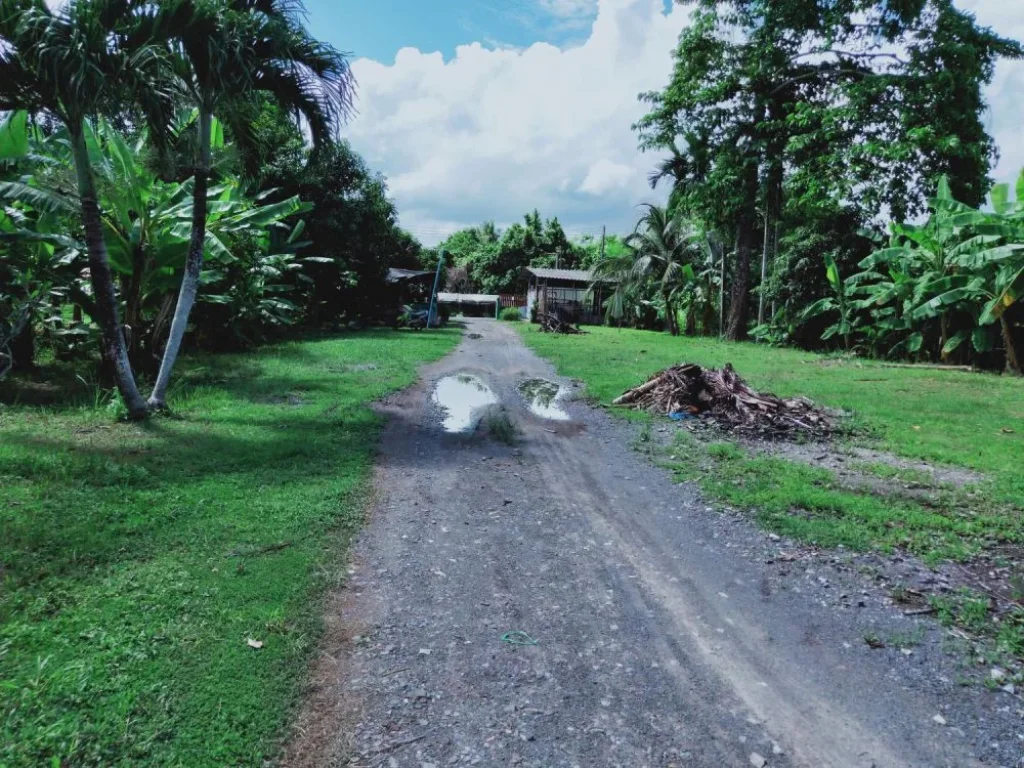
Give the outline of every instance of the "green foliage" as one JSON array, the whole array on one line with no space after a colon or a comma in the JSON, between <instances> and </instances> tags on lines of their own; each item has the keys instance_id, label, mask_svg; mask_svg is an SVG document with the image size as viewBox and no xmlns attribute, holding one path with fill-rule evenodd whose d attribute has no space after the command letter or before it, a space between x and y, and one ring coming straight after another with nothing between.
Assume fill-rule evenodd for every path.
<instances>
[{"instance_id":1,"label":"green foliage","mask_svg":"<svg viewBox=\"0 0 1024 768\"><path fill-rule=\"evenodd\" d=\"M790 334L809 341L803 307L835 293L815 277L823 252L829 250L844 274L849 274L862 244L858 233L889 212L900 222L924 212L932 180L945 173L954 196L976 206L983 201L995 148L984 128L982 88L991 80L997 57L1021 58L1021 45L977 26L972 16L945 0L912 0L898 7L882 0L840 0L810 7L801 0L718 2L686 0L695 12L680 38L670 81L663 90L643 96L651 110L636 124L642 148L671 153L651 176L652 185L666 178L672 185L669 207L729 236L727 277L732 284L727 333L737 340L745 335L754 252L761 249L776 273L759 288L766 301L783 301L782 319Z\"/></svg>"},{"instance_id":2,"label":"green foliage","mask_svg":"<svg viewBox=\"0 0 1024 768\"><path fill-rule=\"evenodd\" d=\"M0 763L11 768L55 764L81 766L257 765L271 759L306 674L306 664L318 638L322 613L319 596L343 579L344 546L362 518L380 420L368 404L413 382L418 365L445 355L459 341L457 332L433 331L413 335L377 332L346 336L344 340L279 345L248 355L185 358L170 402L181 418L157 420L143 427L112 423L105 405L72 376L66 390L47 389L58 401L43 408L9 404L32 396L8 380L0 409L0 480L6 502L0 506L0 559L4 564L0 616ZM248 637L265 643L259 651L246 646Z\"/></svg>"},{"instance_id":3,"label":"green foliage","mask_svg":"<svg viewBox=\"0 0 1024 768\"><path fill-rule=\"evenodd\" d=\"M833 293L832 296L820 299L807 307L801 315L804 320L827 314L837 316L837 322L825 329L821 337L825 342L837 335L843 339L847 353L851 350L852 336L857 325L855 293L855 288L849 282L842 279L837 265L831 254L825 254L826 279Z\"/></svg>"},{"instance_id":4,"label":"green foliage","mask_svg":"<svg viewBox=\"0 0 1024 768\"><path fill-rule=\"evenodd\" d=\"M676 210L649 205L633 233L622 240L613 240L604 257L592 263L595 280L611 280L616 287L605 303L608 319L620 323L625 319L634 327L652 328L656 319L660 319L669 333L679 335L679 312L685 313L687 334L696 332L698 320L706 333L715 326L714 314L720 287L719 267L721 256L716 247L715 236Z\"/></svg>"},{"instance_id":5,"label":"green foliage","mask_svg":"<svg viewBox=\"0 0 1024 768\"><path fill-rule=\"evenodd\" d=\"M544 222L537 210L525 215L523 224L515 223L502 233L498 231L493 222L485 222L482 226L456 231L438 246L450 254L451 266L465 272L458 276L462 291L490 294L514 293L522 282L522 269L529 266L570 269L580 268L588 253L587 246L570 242L556 217Z\"/></svg>"},{"instance_id":6,"label":"green foliage","mask_svg":"<svg viewBox=\"0 0 1024 768\"><path fill-rule=\"evenodd\" d=\"M954 200L948 179L942 178L931 204L932 214L923 225L893 223L891 243L862 261L857 290L866 297L860 305L868 310L879 339L900 338L894 348L913 354L930 350L934 358L948 358L961 349L984 355L997 344L998 335L989 327L1014 307L1024 283L1024 230L1002 187L993 194L996 213L986 213ZM1007 366L1020 372L1015 349L1017 332L1008 321L1002 325Z\"/></svg>"},{"instance_id":7,"label":"green foliage","mask_svg":"<svg viewBox=\"0 0 1024 768\"><path fill-rule=\"evenodd\" d=\"M520 309L516 307L509 307L502 310L499 315L501 320L512 322L520 322L523 318L522 313Z\"/></svg>"},{"instance_id":8,"label":"green foliage","mask_svg":"<svg viewBox=\"0 0 1024 768\"><path fill-rule=\"evenodd\" d=\"M398 212L388 193L386 181L380 174L373 172L347 142L337 142L312 153L297 155L267 171L261 183L270 190L268 200L276 200L296 196L312 206L303 238L311 242L307 253L316 259L306 261L305 271L312 283L296 277L293 281L301 296L299 303L307 323L315 327L330 327L340 321L369 316L389 301L385 279L388 267L419 267L421 246L413 237L398 226Z\"/></svg>"}]
</instances>

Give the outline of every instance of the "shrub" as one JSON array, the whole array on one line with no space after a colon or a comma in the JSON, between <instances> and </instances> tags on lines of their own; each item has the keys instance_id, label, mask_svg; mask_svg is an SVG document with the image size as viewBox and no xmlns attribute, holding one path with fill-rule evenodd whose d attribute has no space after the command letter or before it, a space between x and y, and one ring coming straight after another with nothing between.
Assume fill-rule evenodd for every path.
<instances>
[{"instance_id":1,"label":"shrub","mask_svg":"<svg viewBox=\"0 0 1024 768\"><path fill-rule=\"evenodd\" d=\"M516 307L511 307L501 310L499 317L504 321L517 322L522 320L522 314L520 309Z\"/></svg>"}]
</instances>

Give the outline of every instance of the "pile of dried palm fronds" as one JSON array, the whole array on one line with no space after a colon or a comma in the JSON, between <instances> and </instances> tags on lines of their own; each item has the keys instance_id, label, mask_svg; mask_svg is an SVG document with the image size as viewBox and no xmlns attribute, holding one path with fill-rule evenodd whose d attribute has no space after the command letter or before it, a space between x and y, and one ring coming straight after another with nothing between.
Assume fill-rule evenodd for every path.
<instances>
[{"instance_id":1,"label":"pile of dried palm fronds","mask_svg":"<svg viewBox=\"0 0 1024 768\"><path fill-rule=\"evenodd\" d=\"M614 405L625 405L659 414L710 417L721 427L755 436L771 438L801 433L820 438L828 437L838 428L832 416L806 398L783 400L771 394L757 392L746 384L729 364L720 370L703 368L694 364L682 364L662 371L640 386L630 390L614 401Z\"/></svg>"},{"instance_id":2,"label":"pile of dried palm fronds","mask_svg":"<svg viewBox=\"0 0 1024 768\"><path fill-rule=\"evenodd\" d=\"M538 320L541 332L546 332L577 335L584 333L581 329L573 323L567 315L560 311L556 310L549 313L543 313L538 315Z\"/></svg>"}]
</instances>

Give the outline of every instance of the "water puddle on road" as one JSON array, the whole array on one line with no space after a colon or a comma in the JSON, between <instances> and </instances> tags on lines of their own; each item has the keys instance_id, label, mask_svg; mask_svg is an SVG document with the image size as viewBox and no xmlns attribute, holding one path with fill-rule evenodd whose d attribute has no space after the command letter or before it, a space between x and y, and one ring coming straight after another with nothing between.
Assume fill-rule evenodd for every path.
<instances>
[{"instance_id":1,"label":"water puddle on road","mask_svg":"<svg viewBox=\"0 0 1024 768\"><path fill-rule=\"evenodd\" d=\"M528 403L530 411L535 415L548 420L567 421L571 418L558 402L564 398L565 392L557 383L542 379L529 379L519 385L518 390Z\"/></svg>"},{"instance_id":2,"label":"water puddle on road","mask_svg":"<svg viewBox=\"0 0 1024 768\"><path fill-rule=\"evenodd\" d=\"M499 401L489 387L478 377L466 374L442 378L437 384L431 399L447 413L443 423L445 431L453 433L466 432L474 427L482 409Z\"/></svg>"}]
</instances>

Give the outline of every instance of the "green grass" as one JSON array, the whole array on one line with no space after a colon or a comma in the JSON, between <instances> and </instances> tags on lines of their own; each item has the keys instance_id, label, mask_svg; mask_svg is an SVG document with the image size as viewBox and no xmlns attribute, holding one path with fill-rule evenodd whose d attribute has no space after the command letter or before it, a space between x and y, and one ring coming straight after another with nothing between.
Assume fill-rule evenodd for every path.
<instances>
[{"instance_id":1,"label":"green grass","mask_svg":"<svg viewBox=\"0 0 1024 768\"><path fill-rule=\"evenodd\" d=\"M679 431L675 445L659 453L657 460L682 479L698 481L710 497L737 508L753 510L759 522L768 530L824 547L842 546L855 550L900 548L919 555L931 563L944 559L965 560L983 544L1019 540L1022 532L1017 517L1002 507L980 504L963 507L958 496L938 495L926 505L910 498L851 490L841 486L832 471L772 456L750 456L738 445L726 442L704 445L687 433Z\"/></svg>"},{"instance_id":2,"label":"green grass","mask_svg":"<svg viewBox=\"0 0 1024 768\"><path fill-rule=\"evenodd\" d=\"M908 458L970 468L989 478L978 493L941 494L933 505L840 488L832 472L779 458L749 457L733 444L675 446L671 452L683 458L669 464L683 477L697 478L712 496L738 507L753 509L768 528L825 546L906 548L930 560L966 557L989 542L1024 541L1024 471L1024 380L962 372L886 367L876 362L831 358L794 350L706 339L672 338L664 334L592 327L586 336L539 334L532 326L521 329L528 344L555 364L561 374L584 381L589 395L605 404L661 368L684 361L719 367L730 361L752 386L784 396L805 395L821 403L853 412L853 423L870 433L872 446Z\"/></svg>"},{"instance_id":3,"label":"green grass","mask_svg":"<svg viewBox=\"0 0 1024 768\"><path fill-rule=\"evenodd\" d=\"M96 407L87 395L76 405L0 405L0 715L0 766L167 766L260 765L274 751L293 704L320 627L321 594L342 577L344 545L361 520L380 420L367 403L414 381L417 365L447 353L459 339L456 331L416 333L375 332L271 347L253 354L184 360L171 404L175 414L138 425L112 422L109 407ZM23 394L7 384L7 401ZM263 642L262 649L249 648L248 638Z\"/></svg>"}]
</instances>

